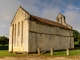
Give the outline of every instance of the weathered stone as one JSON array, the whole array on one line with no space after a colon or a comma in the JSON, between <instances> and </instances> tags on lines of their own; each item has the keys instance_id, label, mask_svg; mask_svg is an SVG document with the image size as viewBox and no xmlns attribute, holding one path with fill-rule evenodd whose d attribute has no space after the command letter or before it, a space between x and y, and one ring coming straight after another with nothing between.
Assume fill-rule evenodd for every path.
<instances>
[{"instance_id":1,"label":"weathered stone","mask_svg":"<svg viewBox=\"0 0 80 60\"><path fill-rule=\"evenodd\" d=\"M51 55L53 55L53 48L51 48L50 51L51 51Z\"/></svg>"},{"instance_id":2,"label":"weathered stone","mask_svg":"<svg viewBox=\"0 0 80 60\"><path fill-rule=\"evenodd\" d=\"M41 48L41 51L50 51L50 47L53 47L55 51L56 50L57 50L69 48L74 48L74 44L73 33L72 27L67 24L65 20L65 17L61 14L58 15L56 19L58 21L55 23L54 21L54 25L52 25L48 24L48 22L53 22L51 21L46 22L46 21L44 18L42 21L38 21L36 18L32 18L30 14L27 12L21 7L19 7L19 8L13 19L11 23L9 36L9 51L18 52L28 52L26 53L33 52L37 52L37 49L38 47ZM59 26L55 25L56 24L61 25ZM67 28L64 28L65 27Z\"/></svg>"},{"instance_id":3,"label":"weathered stone","mask_svg":"<svg viewBox=\"0 0 80 60\"><path fill-rule=\"evenodd\" d=\"M38 49L38 55L42 54L41 53L41 49L39 47Z\"/></svg>"},{"instance_id":4,"label":"weathered stone","mask_svg":"<svg viewBox=\"0 0 80 60\"><path fill-rule=\"evenodd\" d=\"M67 51L67 55L70 55L69 50L69 48L67 48L66 51Z\"/></svg>"}]
</instances>

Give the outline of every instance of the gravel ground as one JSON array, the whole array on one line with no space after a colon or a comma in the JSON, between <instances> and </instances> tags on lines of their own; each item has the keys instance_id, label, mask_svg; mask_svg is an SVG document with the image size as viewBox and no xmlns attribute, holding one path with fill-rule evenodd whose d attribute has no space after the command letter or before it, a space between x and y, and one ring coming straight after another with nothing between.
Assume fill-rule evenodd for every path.
<instances>
[{"instance_id":1,"label":"gravel ground","mask_svg":"<svg viewBox=\"0 0 80 60\"><path fill-rule=\"evenodd\" d=\"M4 58L0 58L0 60L80 60L80 58L74 57L74 58L62 57L45 57L47 58L43 57L6 57Z\"/></svg>"}]
</instances>

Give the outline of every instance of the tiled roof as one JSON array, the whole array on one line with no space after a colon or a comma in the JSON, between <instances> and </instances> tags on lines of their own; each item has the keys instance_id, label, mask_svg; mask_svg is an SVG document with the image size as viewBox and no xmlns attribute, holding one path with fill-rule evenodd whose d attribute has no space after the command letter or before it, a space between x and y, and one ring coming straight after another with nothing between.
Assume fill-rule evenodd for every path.
<instances>
[{"instance_id":1,"label":"tiled roof","mask_svg":"<svg viewBox=\"0 0 80 60\"><path fill-rule=\"evenodd\" d=\"M31 18L32 18L40 22L45 23L51 25L56 26L67 29L71 29L69 28L68 27L57 22L52 21L50 20L39 17L32 15L31 14Z\"/></svg>"}]
</instances>

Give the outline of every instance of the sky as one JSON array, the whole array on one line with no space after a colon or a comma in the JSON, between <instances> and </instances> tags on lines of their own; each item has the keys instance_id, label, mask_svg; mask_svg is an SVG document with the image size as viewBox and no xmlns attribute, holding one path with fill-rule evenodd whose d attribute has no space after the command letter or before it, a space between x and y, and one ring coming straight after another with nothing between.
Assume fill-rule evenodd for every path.
<instances>
[{"instance_id":1,"label":"sky","mask_svg":"<svg viewBox=\"0 0 80 60\"><path fill-rule=\"evenodd\" d=\"M72 29L74 29L80 32L80 26L79 28L80 24L80 0L0 0L0 36L4 36L9 37L9 30L10 24L16 12L20 5L28 12L33 15L48 19L54 21L56 21L56 18L59 13L63 14L66 18L66 22L74 28Z\"/></svg>"}]
</instances>

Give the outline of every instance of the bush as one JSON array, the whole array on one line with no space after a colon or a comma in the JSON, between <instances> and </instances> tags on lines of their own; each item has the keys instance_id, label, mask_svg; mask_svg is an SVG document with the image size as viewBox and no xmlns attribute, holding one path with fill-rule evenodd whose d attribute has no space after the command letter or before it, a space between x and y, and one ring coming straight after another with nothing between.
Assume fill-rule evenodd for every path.
<instances>
[{"instance_id":1,"label":"bush","mask_svg":"<svg viewBox=\"0 0 80 60\"><path fill-rule=\"evenodd\" d=\"M75 48L80 48L80 44L79 45L75 45L74 44Z\"/></svg>"},{"instance_id":2,"label":"bush","mask_svg":"<svg viewBox=\"0 0 80 60\"><path fill-rule=\"evenodd\" d=\"M0 36L0 45L4 45L9 44L9 38L8 38L4 36Z\"/></svg>"},{"instance_id":3,"label":"bush","mask_svg":"<svg viewBox=\"0 0 80 60\"><path fill-rule=\"evenodd\" d=\"M79 45L79 44L78 40L77 42L74 42L74 45Z\"/></svg>"},{"instance_id":4,"label":"bush","mask_svg":"<svg viewBox=\"0 0 80 60\"><path fill-rule=\"evenodd\" d=\"M77 48L79 48L80 46L80 41L78 41L74 43L74 47Z\"/></svg>"},{"instance_id":5,"label":"bush","mask_svg":"<svg viewBox=\"0 0 80 60\"><path fill-rule=\"evenodd\" d=\"M0 45L0 50L8 50L8 45Z\"/></svg>"}]
</instances>

